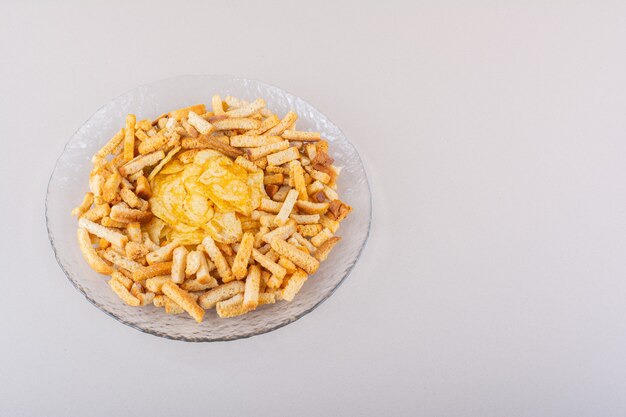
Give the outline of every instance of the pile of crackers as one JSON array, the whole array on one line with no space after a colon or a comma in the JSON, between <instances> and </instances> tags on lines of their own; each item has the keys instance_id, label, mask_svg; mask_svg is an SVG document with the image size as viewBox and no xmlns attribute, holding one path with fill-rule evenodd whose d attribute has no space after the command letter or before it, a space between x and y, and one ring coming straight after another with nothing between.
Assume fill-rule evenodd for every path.
<instances>
[{"instance_id":1,"label":"pile of crackers","mask_svg":"<svg viewBox=\"0 0 626 417\"><path fill-rule=\"evenodd\" d=\"M281 118L267 109L262 98L250 102L216 95L212 97L211 112L202 104L176 110L155 118L137 121L134 115L127 115L125 126L95 154L87 192L81 204L71 212L78 217L78 242L84 258L95 272L110 275L109 286L127 306L162 306L168 314L188 313L198 322L202 321L206 310L215 308L219 317L235 317L279 300L292 301L310 275L314 274L341 238L336 234L340 224L353 209L339 199L336 184L340 171L329 154L329 145L318 132L296 131L297 113L289 112ZM219 152L249 172L263 172L263 195L259 206L247 215L235 213L236 225L227 234L231 238L220 241L208 235L196 246L175 239L168 241L163 232L167 225L150 211L151 182L164 166L175 159L188 164L208 151Z\"/></svg>"}]
</instances>

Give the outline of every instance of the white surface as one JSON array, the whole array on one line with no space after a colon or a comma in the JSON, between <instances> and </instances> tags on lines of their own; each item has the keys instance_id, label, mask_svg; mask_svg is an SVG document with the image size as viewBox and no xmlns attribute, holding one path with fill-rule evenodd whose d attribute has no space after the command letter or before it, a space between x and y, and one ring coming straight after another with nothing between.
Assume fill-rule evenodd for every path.
<instances>
[{"instance_id":1,"label":"white surface","mask_svg":"<svg viewBox=\"0 0 626 417\"><path fill-rule=\"evenodd\" d=\"M623 256L626 240L626 117L625 3L529 2L522 6L498 2L362 4L327 2L204 2L175 6L173 2L107 2L107 8L60 2L46 6L14 1L4 4L0 16L0 166L3 285L0 297L0 416L253 415L297 415L614 416L626 415L626 325L626 268ZM44 226L43 203L48 176L65 142L87 117L111 98L139 84L183 73L227 73L264 80L306 98L339 125L360 151L369 173L374 195L374 221L371 239L359 264L342 287L316 311L297 322L270 334L230 343L194 344L159 339L124 326L95 309L69 284L53 258Z\"/></svg>"}]
</instances>

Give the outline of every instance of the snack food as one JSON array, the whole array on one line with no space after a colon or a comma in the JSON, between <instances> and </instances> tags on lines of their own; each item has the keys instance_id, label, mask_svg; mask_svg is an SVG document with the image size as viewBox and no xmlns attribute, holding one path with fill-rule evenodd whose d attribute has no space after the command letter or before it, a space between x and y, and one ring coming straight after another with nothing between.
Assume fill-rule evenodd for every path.
<instances>
[{"instance_id":1,"label":"snack food","mask_svg":"<svg viewBox=\"0 0 626 417\"><path fill-rule=\"evenodd\" d=\"M335 233L352 208L339 199L336 183L340 171L329 154L329 143L318 133L296 130L297 113L289 112L281 118L267 109L262 97L249 103L229 96L223 100L217 95L211 99L211 112L202 104L175 110L151 120L127 115L124 127L94 155L88 193L71 213L79 218L78 242L86 261L97 272L111 276L108 284L124 303L136 307L152 304L171 314L187 313L199 322L203 320L205 309L215 309L220 317L235 317L277 300L292 301L308 278L314 274L340 239Z\"/></svg>"}]
</instances>

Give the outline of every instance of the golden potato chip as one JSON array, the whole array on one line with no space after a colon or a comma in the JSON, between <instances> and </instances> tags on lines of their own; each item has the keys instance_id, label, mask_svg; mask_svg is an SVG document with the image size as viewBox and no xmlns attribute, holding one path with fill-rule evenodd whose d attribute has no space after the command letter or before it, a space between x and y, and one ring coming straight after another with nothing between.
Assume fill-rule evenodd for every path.
<instances>
[{"instance_id":1,"label":"golden potato chip","mask_svg":"<svg viewBox=\"0 0 626 417\"><path fill-rule=\"evenodd\" d=\"M207 225L207 231L214 240L218 242L229 244L237 242L241 239L242 233L242 227L240 221L234 212L229 212L225 213L220 213L215 215Z\"/></svg>"}]
</instances>

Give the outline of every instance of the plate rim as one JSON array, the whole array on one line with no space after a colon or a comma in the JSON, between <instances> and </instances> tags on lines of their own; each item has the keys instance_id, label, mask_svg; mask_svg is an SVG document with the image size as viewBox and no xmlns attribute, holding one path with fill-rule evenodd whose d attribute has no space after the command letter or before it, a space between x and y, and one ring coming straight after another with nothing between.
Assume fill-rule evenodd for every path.
<instances>
[{"instance_id":1,"label":"plate rim","mask_svg":"<svg viewBox=\"0 0 626 417\"><path fill-rule=\"evenodd\" d=\"M100 311L113 318L119 322L143 333L171 340L199 343L208 342L224 342L245 339L277 330L302 318L317 308L324 302L333 295L336 290L342 285L358 262L369 239L371 228L373 206L372 201L372 194L366 168L358 151L354 145L337 125L327 116L305 99L282 88L253 78L237 77L226 74L197 74L187 73L156 80L139 85L116 96L100 107L85 120L74 132L66 142L61 153L56 160L47 183L44 209L48 238L56 260L67 279L79 293ZM277 89L301 101L325 117L339 132L354 151L360 165L363 169L364 180L367 191L369 212L365 237L354 260L338 283L329 291L327 295L309 308L274 325L260 331L247 333L239 335L212 338L208 336L199 337L191 337L185 336L175 337L157 330L146 329L121 317L106 309L86 293L78 281L74 279L61 261L50 226L50 220L48 204L49 203L51 183L60 161L72 140L86 123L111 103L136 90L154 84L186 77L223 77L238 81L250 81Z\"/></svg>"}]
</instances>

